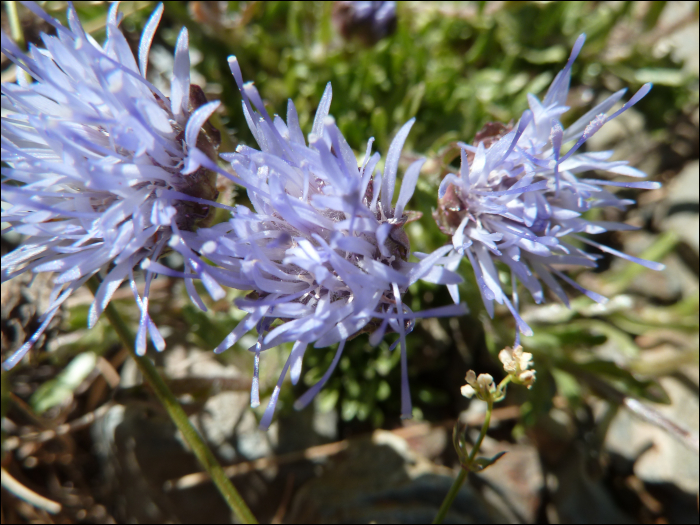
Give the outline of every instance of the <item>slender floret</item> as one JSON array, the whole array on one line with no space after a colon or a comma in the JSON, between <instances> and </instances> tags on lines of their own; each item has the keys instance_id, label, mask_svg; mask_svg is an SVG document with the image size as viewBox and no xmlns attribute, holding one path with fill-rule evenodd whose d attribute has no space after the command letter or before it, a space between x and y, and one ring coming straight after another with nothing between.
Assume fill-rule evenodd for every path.
<instances>
[{"instance_id":1,"label":"slender floret","mask_svg":"<svg viewBox=\"0 0 700 525\"><path fill-rule=\"evenodd\" d=\"M425 158L411 163L404 175L397 200L393 201L401 150L414 120L407 122L398 132L389 149L383 173L376 170L381 155L372 152L371 138L361 165L329 114L332 92L329 83L321 99L307 143L299 125L296 107L289 100L286 123L278 116L270 117L255 86L244 82L237 61L233 56L229 63L243 98L243 112L260 149L240 145L235 153L223 155L238 176L233 179L246 189L254 210L237 204L229 221L182 237L192 244L199 241L202 253L224 271L220 282L251 293L235 302L248 313L216 350L220 353L235 344L245 333L256 328L259 342L250 349L255 357L251 405L259 405L258 366L261 352L283 343L294 343L260 426L269 426L283 380L289 370L294 385L300 377L302 360L307 346L323 347L338 344L332 364L321 380L296 402L298 409L309 403L333 373L348 339L367 331L371 343L376 346L388 331L399 334L392 348L400 342L402 377L402 416L411 417L405 339L418 317L461 315L465 310L460 304L414 313L401 300L408 286L420 279L436 283L457 284L462 278L443 268L447 246L430 255L421 255L420 262L408 262L411 247L402 226L420 215L406 210ZM214 167L203 155L194 158Z\"/></svg>"},{"instance_id":2,"label":"slender floret","mask_svg":"<svg viewBox=\"0 0 700 525\"><path fill-rule=\"evenodd\" d=\"M216 196L215 174L203 168L183 174L190 152L196 148L214 158L218 144L217 133L206 122L219 103L207 103L200 88L190 84L187 29L183 29L178 38L169 99L146 79L149 49L164 8L159 4L145 27L136 59L119 27L118 2L111 6L107 20L107 39L102 47L84 30L72 5L68 6L68 28L33 3L25 3L32 12L55 28L56 36L41 34L43 47L32 46L26 55L3 32L2 51L18 68L17 83L2 83L2 158L8 167L2 167L2 220L7 229L25 235L22 245L2 258L2 282L25 272L56 272L51 303L37 332L2 365L9 369L21 359L41 335L63 302L93 275L103 278L89 314L89 326L93 326L118 286L127 278L141 313L136 352L145 353L147 332L158 350L166 344L148 314L148 296L153 273L146 271L144 293L137 292L134 270L144 259L155 260L172 246L185 255L185 272L202 278L212 295L220 298L224 291L210 278L199 256L187 250L182 236L206 218Z\"/></svg>"},{"instance_id":3,"label":"slender floret","mask_svg":"<svg viewBox=\"0 0 700 525\"><path fill-rule=\"evenodd\" d=\"M618 91L592 109L565 130L559 119L569 108L565 105L569 89L572 65L584 42L586 35L581 35L576 42L566 66L555 78L542 103L533 95L528 96L530 109L524 112L517 127L490 124L477 135L474 145L461 144L461 168L458 174L448 174L440 184L438 208L434 216L442 231L452 236L452 261L447 267L455 271L462 256L466 256L472 265L486 309L493 316L494 302L507 305L516 320L516 346L521 333L529 335L533 332L518 314L517 280L522 282L537 303L544 301L543 282L568 306L568 298L556 278L561 279L596 301L605 302L605 298L582 287L557 269L557 265L575 265L595 268L598 255L588 253L572 244L572 240L656 270L664 269L662 264L646 261L620 252L591 240L583 235L636 228L622 223L589 220L582 217L583 213L594 208L614 207L623 210L635 201L623 199L606 190L605 186L648 189L659 188L656 182L621 182L580 175L594 171L634 177L646 177L644 173L628 165L627 161L609 161L613 151L580 153L581 146L603 126L640 100L651 88L650 83L645 85L616 112L607 114L624 95L625 90ZM512 300L504 293L495 264L496 260L504 264L511 270ZM457 286L448 285L455 302L460 301Z\"/></svg>"}]
</instances>

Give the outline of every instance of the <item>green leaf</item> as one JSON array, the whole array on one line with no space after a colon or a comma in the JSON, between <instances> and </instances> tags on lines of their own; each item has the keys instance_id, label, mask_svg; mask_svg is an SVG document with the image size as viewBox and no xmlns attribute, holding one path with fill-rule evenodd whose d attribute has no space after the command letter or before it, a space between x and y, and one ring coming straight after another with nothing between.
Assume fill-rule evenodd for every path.
<instances>
[{"instance_id":1,"label":"green leaf","mask_svg":"<svg viewBox=\"0 0 700 525\"><path fill-rule=\"evenodd\" d=\"M316 408L322 413L326 413L331 411L336 405L339 397L339 393L337 390L323 389L319 393L316 397Z\"/></svg>"},{"instance_id":2,"label":"green leaf","mask_svg":"<svg viewBox=\"0 0 700 525\"><path fill-rule=\"evenodd\" d=\"M468 454L466 446L466 439L465 434L466 428L459 420L454 424L452 436L453 445L458 456L459 460L461 464L465 464L468 457Z\"/></svg>"},{"instance_id":3,"label":"green leaf","mask_svg":"<svg viewBox=\"0 0 700 525\"><path fill-rule=\"evenodd\" d=\"M444 390L433 388L428 387L424 387L418 390L418 397L420 401L430 406L443 406L447 404L449 400L449 396Z\"/></svg>"},{"instance_id":4,"label":"green leaf","mask_svg":"<svg viewBox=\"0 0 700 525\"><path fill-rule=\"evenodd\" d=\"M604 292L610 295L615 295L626 289L636 277L644 272L650 270L640 265L626 264L621 271L611 272L606 273L607 288L611 291ZM642 252L639 257L650 261L659 262L669 253L673 250L678 242L678 235L671 231L668 231L658 236L653 245Z\"/></svg>"},{"instance_id":5,"label":"green leaf","mask_svg":"<svg viewBox=\"0 0 700 525\"><path fill-rule=\"evenodd\" d=\"M534 64L559 64L566 60L569 50L559 44L542 50L531 49L526 51L521 55L524 59Z\"/></svg>"},{"instance_id":6,"label":"green leaf","mask_svg":"<svg viewBox=\"0 0 700 525\"><path fill-rule=\"evenodd\" d=\"M667 3L666 1L651 1L647 12L644 17L644 26L647 31L651 30L655 27L665 8Z\"/></svg>"},{"instance_id":7,"label":"green leaf","mask_svg":"<svg viewBox=\"0 0 700 525\"><path fill-rule=\"evenodd\" d=\"M361 404L354 400L350 399L344 399L341 404L341 416L344 421L349 421L355 417L358 412Z\"/></svg>"},{"instance_id":8,"label":"green leaf","mask_svg":"<svg viewBox=\"0 0 700 525\"><path fill-rule=\"evenodd\" d=\"M589 361L581 363L570 362L566 367L572 374L577 375L584 380L586 380L586 373L602 380L607 381L614 387L626 395L634 397L639 397L657 403L670 404L670 398L659 382L653 379L640 379L636 377L629 371L621 367L612 361L594 359ZM591 384L595 389L595 383ZM583 376L579 372L584 372Z\"/></svg>"},{"instance_id":9,"label":"green leaf","mask_svg":"<svg viewBox=\"0 0 700 525\"><path fill-rule=\"evenodd\" d=\"M48 410L63 403L71 397L74 392L93 370L97 361L97 354L90 352L86 352L77 356L54 378L42 384L34 393L30 399L30 405L38 414L42 414Z\"/></svg>"},{"instance_id":10,"label":"green leaf","mask_svg":"<svg viewBox=\"0 0 700 525\"><path fill-rule=\"evenodd\" d=\"M579 400L581 396L581 387L579 381L572 375L560 369L553 369L551 372L557 387L557 391L571 402L575 402Z\"/></svg>"},{"instance_id":11,"label":"green leaf","mask_svg":"<svg viewBox=\"0 0 700 525\"><path fill-rule=\"evenodd\" d=\"M689 79L689 74L682 70L677 69L659 68L645 68L636 71L635 78L638 82L643 83L650 82L656 84L676 87L685 85Z\"/></svg>"},{"instance_id":12,"label":"green leaf","mask_svg":"<svg viewBox=\"0 0 700 525\"><path fill-rule=\"evenodd\" d=\"M612 324L607 322L594 319L588 319L575 321L569 324L569 328L585 331L589 338L601 337L604 339L589 346L594 346L609 341L615 344L618 351L627 358L634 358L639 355L640 349L632 337Z\"/></svg>"},{"instance_id":13,"label":"green leaf","mask_svg":"<svg viewBox=\"0 0 700 525\"><path fill-rule=\"evenodd\" d=\"M389 398L391 392L391 388L389 384L385 380L381 380L378 384L377 392L376 393L376 397L378 401L383 401Z\"/></svg>"},{"instance_id":14,"label":"green leaf","mask_svg":"<svg viewBox=\"0 0 700 525\"><path fill-rule=\"evenodd\" d=\"M235 325L229 318L217 319L216 317L202 311L190 304L186 304L182 309L182 315L189 328L188 333L188 337L192 337L196 343L205 349L209 349L216 348L227 336Z\"/></svg>"},{"instance_id":15,"label":"green leaf","mask_svg":"<svg viewBox=\"0 0 700 525\"><path fill-rule=\"evenodd\" d=\"M502 451L490 458L482 457L476 458L473 463L471 470L475 472L480 472L493 465L502 457L508 452Z\"/></svg>"}]
</instances>

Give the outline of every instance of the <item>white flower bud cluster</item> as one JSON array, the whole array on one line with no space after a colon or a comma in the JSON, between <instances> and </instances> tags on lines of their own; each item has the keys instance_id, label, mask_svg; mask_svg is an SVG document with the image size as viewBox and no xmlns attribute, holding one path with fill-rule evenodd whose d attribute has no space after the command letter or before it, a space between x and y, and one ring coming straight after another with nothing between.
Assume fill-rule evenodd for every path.
<instances>
[{"instance_id":1,"label":"white flower bud cluster","mask_svg":"<svg viewBox=\"0 0 700 525\"><path fill-rule=\"evenodd\" d=\"M499 359L503 365L504 369L511 377L514 383L523 385L530 389L535 380L535 371L530 368L532 364L532 354L527 352L523 352L522 346L518 345L513 348L508 347L499 352Z\"/></svg>"},{"instance_id":2,"label":"white flower bud cluster","mask_svg":"<svg viewBox=\"0 0 700 525\"><path fill-rule=\"evenodd\" d=\"M469 370L466 375L467 384L460 388L462 395L468 398L471 398L475 396L479 399L485 401L489 401L494 399L497 390L493 378L490 374L480 374L477 376L473 370Z\"/></svg>"}]
</instances>

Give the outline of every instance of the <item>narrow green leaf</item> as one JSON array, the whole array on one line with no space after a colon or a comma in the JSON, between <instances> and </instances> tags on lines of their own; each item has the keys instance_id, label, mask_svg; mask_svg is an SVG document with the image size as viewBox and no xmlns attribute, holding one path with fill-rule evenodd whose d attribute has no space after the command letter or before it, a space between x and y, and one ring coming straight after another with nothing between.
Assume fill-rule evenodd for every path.
<instances>
[{"instance_id":1,"label":"narrow green leaf","mask_svg":"<svg viewBox=\"0 0 700 525\"><path fill-rule=\"evenodd\" d=\"M66 401L72 396L74 392L93 370L97 361L97 354L90 352L86 352L77 356L54 378L42 384L34 393L31 397L29 402L31 406L37 414L42 414L51 408L59 405Z\"/></svg>"},{"instance_id":2,"label":"narrow green leaf","mask_svg":"<svg viewBox=\"0 0 700 525\"><path fill-rule=\"evenodd\" d=\"M502 451L490 458L482 457L476 458L472 466L472 470L476 472L480 472L493 465L502 457L508 452Z\"/></svg>"}]
</instances>

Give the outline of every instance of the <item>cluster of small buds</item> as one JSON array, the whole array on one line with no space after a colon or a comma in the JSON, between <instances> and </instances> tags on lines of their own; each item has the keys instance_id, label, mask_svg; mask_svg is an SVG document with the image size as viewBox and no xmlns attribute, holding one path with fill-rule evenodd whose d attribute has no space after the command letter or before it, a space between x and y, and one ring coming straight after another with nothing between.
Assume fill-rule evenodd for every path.
<instances>
[{"instance_id":1,"label":"cluster of small buds","mask_svg":"<svg viewBox=\"0 0 700 525\"><path fill-rule=\"evenodd\" d=\"M535 381L535 371L531 369L533 357L531 353L523 352L522 346L518 345L513 348L507 347L500 351L498 356L508 377L496 385L491 374L476 374L473 370L469 370L466 375L467 384L461 387L461 394L469 399L473 397L488 402L498 402L504 398L506 386L510 382L524 386L530 390Z\"/></svg>"},{"instance_id":2,"label":"cluster of small buds","mask_svg":"<svg viewBox=\"0 0 700 525\"><path fill-rule=\"evenodd\" d=\"M499 359L503 365L504 369L511 378L512 383L520 384L530 389L535 381L535 371L530 368L532 364L532 353L524 352L522 346L518 345L513 348L508 347L499 352Z\"/></svg>"},{"instance_id":3,"label":"cluster of small buds","mask_svg":"<svg viewBox=\"0 0 700 525\"><path fill-rule=\"evenodd\" d=\"M462 395L468 398L471 398L475 396L482 401L494 401L497 393L497 388L494 382L493 377L489 374L480 374L477 376L473 370L469 370L466 375L467 384L460 388Z\"/></svg>"}]
</instances>

